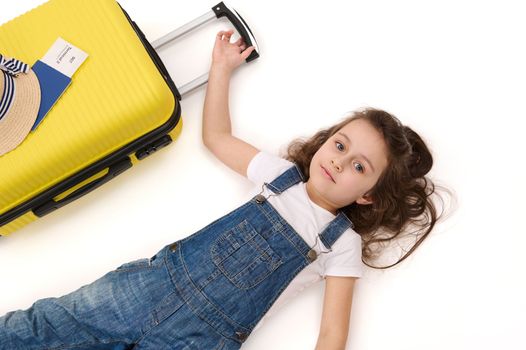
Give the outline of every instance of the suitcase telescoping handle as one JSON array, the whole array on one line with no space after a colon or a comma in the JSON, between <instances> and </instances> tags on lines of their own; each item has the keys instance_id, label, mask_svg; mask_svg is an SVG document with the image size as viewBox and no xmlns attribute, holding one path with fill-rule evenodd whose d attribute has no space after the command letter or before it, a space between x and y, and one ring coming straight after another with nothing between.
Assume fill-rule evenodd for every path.
<instances>
[{"instance_id":1,"label":"suitcase telescoping handle","mask_svg":"<svg viewBox=\"0 0 526 350\"><path fill-rule=\"evenodd\" d=\"M50 213L57 209L58 209L83 196L101 186L126 170L132 167L131 158L127 157L113 164L108 168L108 172L103 176L79 188L64 198L60 200L51 199L44 203L32 209L33 213L38 217L41 217Z\"/></svg>"},{"instance_id":2,"label":"suitcase telescoping handle","mask_svg":"<svg viewBox=\"0 0 526 350\"><path fill-rule=\"evenodd\" d=\"M251 30L247 24L237 11L228 7L224 2L221 2L213 7L212 10L190 22L180 27L151 43L152 47L157 50L164 45L203 25L216 18L225 17L232 23L248 47L253 45L256 49L250 54L246 60L247 63L259 57L259 48ZM178 89L182 97L183 96L190 92L207 83L208 79L208 73L206 73L182 86Z\"/></svg>"}]
</instances>

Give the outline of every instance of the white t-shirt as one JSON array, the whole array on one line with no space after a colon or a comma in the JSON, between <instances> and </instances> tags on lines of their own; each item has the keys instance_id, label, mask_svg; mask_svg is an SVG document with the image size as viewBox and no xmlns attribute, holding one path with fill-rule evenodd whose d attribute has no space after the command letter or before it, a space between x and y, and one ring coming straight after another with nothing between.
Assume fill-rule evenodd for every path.
<instances>
[{"instance_id":1,"label":"white t-shirt","mask_svg":"<svg viewBox=\"0 0 526 350\"><path fill-rule=\"evenodd\" d=\"M288 301L304 289L328 276L343 276L362 277L364 265L361 260L361 237L353 230L349 228L333 244L331 252L319 254L328 250L317 236L336 216L312 202L308 196L305 183L300 182L278 195L268 196L273 193L264 186L263 194L280 215L288 222L310 247L314 247L319 255L317 259L302 270L290 283L255 328L259 328L265 319L271 316ZM292 166L292 162L265 152L259 152L250 162L247 171L247 178L256 185L254 194L260 193L264 183L270 183L282 173Z\"/></svg>"}]
</instances>

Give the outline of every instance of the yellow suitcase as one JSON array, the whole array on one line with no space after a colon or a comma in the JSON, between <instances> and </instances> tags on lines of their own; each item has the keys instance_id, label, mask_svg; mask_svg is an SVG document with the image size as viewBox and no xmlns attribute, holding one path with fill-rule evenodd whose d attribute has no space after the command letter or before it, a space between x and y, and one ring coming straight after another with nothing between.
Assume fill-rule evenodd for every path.
<instances>
[{"instance_id":1,"label":"yellow suitcase","mask_svg":"<svg viewBox=\"0 0 526 350\"><path fill-rule=\"evenodd\" d=\"M0 26L0 53L23 61L31 65L42 57L59 36L89 54L88 58L73 76L72 83L39 125L15 150L0 156L0 235L7 235L35 220L88 193L129 168L138 161L171 143L182 130L180 94L154 49L217 17L227 17L249 45L256 45L254 37L241 17L223 3L216 5L205 15L150 44L137 26L115 0L52 0ZM206 74L180 88L183 95L207 82ZM259 56L256 50L246 61L251 61Z\"/></svg>"}]
</instances>

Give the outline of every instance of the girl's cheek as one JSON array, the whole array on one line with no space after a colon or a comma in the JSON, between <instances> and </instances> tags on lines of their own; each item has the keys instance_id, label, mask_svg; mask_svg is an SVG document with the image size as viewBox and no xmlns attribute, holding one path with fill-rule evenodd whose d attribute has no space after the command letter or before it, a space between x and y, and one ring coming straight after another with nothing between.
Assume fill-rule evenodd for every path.
<instances>
[{"instance_id":1,"label":"girl's cheek","mask_svg":"<svg viewBox=\"0 0 526 350\"><path fill-rule=\"evenodd\" d=\"M343 194L346 194L351 191L356 187L352 178L348 178L342 183L343 187L342 190Z\"/></svg>"}]
</instances>

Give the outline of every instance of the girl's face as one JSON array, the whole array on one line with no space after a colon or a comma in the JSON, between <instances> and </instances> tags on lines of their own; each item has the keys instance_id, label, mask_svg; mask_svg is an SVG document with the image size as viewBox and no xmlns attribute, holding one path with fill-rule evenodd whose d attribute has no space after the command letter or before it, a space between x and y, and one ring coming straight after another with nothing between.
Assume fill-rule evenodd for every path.
<instances>
[{"instance_id":1,"label":"girl's face","mask_svg":"<svg viewBox=\"0 0 526 350\"><path fill-rule=\"evenodd\" d=\"M357 119L348 123L326 141L314 155L309 168L310 176L306 185L308 194L311 200L319 206L326 209L335 214L338 209L355 202L359 204L372 204L371 198L368 193L376 183L388 163L387 147L382 135L368 122L362 119Z\"/></svg>"}]
</instances>

